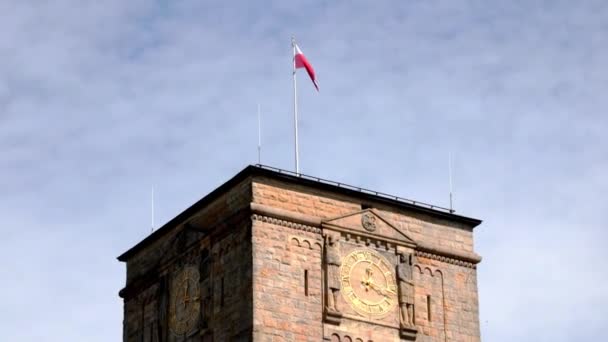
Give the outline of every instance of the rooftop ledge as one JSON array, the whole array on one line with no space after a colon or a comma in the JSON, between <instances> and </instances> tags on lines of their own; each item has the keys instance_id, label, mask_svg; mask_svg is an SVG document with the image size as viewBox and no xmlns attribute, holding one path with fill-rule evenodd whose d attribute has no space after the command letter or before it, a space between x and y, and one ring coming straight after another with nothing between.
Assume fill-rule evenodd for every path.
<instances>
[{"instance_id":1,"label":"rooftop ledge","mask_svg":"<svg viewBox=\"0 0 608 342\"><path fill-rule=\"evenodd\" d=\"M473 218L459 215L452 209L426 203L342 183L277 168L260 164L248 166L232 178L195 203L130 249L118 257L118 261L126 261L137 252L157 239L173 228L183 223L194 214L209 204L219 196L249 176L263 176L296 184L302 185L359 198L383 203L397 207L428 214L432 216L466 224L473 228L479 225L483 221Z\"/></svg>"}]
</instances>

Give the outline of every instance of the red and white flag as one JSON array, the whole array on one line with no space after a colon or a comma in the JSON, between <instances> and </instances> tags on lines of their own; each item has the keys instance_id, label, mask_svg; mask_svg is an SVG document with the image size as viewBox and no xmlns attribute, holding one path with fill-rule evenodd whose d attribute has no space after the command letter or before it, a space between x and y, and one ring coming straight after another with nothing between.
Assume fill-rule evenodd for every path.
<instances>
[{"instance_id":1,"label":"red and white flag","mask_svg":"<svg viewBox=\"0 0 608 342\"><path fill-rule=\"evenodd\" d=\"M312 66L300 49L297 44L294 43L294 51L295 55L294 58L294 62L295 68L305 68L314 85L317 90L319 92L319 88L317 83L316 80L315 72Z\"/></svg>"}]
</instances>

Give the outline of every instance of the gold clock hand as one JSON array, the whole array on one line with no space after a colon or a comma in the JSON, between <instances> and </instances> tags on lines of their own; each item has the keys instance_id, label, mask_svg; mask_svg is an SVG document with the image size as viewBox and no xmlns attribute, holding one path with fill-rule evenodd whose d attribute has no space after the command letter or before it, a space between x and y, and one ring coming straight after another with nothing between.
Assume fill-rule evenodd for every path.
<instances>
[{"instance_id":1,"label":"gold clock hand","mask_svg":"<svg viewBox=\"0 0 608 342\"><path fill-rule=\"evenodd\" d=\"M388 288L384 289L384 291L392 294L396 295L396 292L393 291Z\"/></svg>"},{"instance_id":2,"label":"gold clock hand","mask_svg":"<svg viewBox=\"0 0 608 342\"><path fill-rule=\"evenodd\" d=\"M377 285L373 280L370 281L370 285L375 291L384 296L387 296L387 293L390 293L396 295L396 293L388 288L382 288Z\"/></svg>"},{"instance_id":3,"label":"gold clock hand","mask_svg":"<svg viewBox=\"0 0 608 342\"><path fill-rule=\"evenodd\" d=\"M373 281L373 270L370 268L366 268L365 272L366 272L367 279L363 279L361 282L366 288L366 289L370 287L370 285Z\"/></svg>"},{"instance_id":4,"label":"gold clock hand","mask_svg":"<svg viewBox=\"0 0 608 342\"><path fill-rule=\"evenodd\" d=\"M183 290L182 303L184 307L186 306L188 301L189 301L188 295L189 283L187 280L183 286Z\"/></svg>"},{"instance_id":5,"label":"gold clock hand","mask_svg":"<svg viewBox=\"0 0 608 342\"><path fill-rule=\"evenodd\" d=\"M382 289L373 282L373 279L369 284L371 288L379 294L383 296L385 296L384 290Z\"/></svg>"}]
</instances>

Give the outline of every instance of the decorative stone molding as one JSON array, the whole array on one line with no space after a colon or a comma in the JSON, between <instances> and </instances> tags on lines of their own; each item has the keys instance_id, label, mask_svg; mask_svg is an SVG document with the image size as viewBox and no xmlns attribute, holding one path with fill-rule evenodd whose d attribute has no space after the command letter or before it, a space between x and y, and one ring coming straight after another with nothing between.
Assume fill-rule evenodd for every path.
<instances>
[{"instance_id":1,"label":"decorative stone molding","mask_svg":"<svg viewBox=\"0 0 608 342\"><path fill-rule=\"evenodd\" d=\"M376 230L376 216L368 212L365 212L361 217L361 221L363 228L370 232L372 232Z\"/></svg>"},{"instance_id":2,"label":"decorative stone molding","mask_svg":"<svg viewBox=\"0 0 608 342\"><path fill-rule=\"evenodd\" d=\"M452 250L448 250L437 246L431 246L427 244L422 243L418 243L417 248L415 248L421 252L424 252L457 260L467 262L473 264L478 264L483 259L479 255L473 252L461 251L456 252Z\"/></svg>"},{"instance_id":3,"label":"decorative stone molding","mask_svg":"<svg viewBox=\"0 0 608 342\"><path fill-rule=\"evenodd\" d=\"M343 314L339 312L331 310L327 308L325 310L325 322L336 325L340 325L341 321L343 317Z\"/></svg>"},{"instance_id":4,"label":"decorative stone molding","mask_svg":"<svg viewBox=\"0 0 608 342\"><path fill-rule=\"evenodd\" d=\"M396 244L380 239L376 239L348 233L342 233L341 235L344 239L344 241L349 242L353 242L357 244L363 243L367 246L373 246L379 249L384 249L387 251L396 251Z\"/></svg>"},{"instance_id":5,"label":"decorative stone molding","mask_svg":"<svg viewBox=\"0 0 608 342\"><path fill-rule=\"evenodd\" d=\"M386 219L378 212L373 209L364 209L355 211L335 218L327 219L322 221L322 229L338 231L344 234L349 234L353 236L358 236L364 241L368 239L373 240L379 239L390 243L394 245L398 245L410 247L414 247L418 244L408 234L394 225L391 221Z\"/></svg>"},{"instance_id":6,"label":"decorative stone molding","mask_svg":"<svg viewBox=\"0 0 608 342\"><path fill-rule=\"evenodd\" d=\"M321 219L313 216L307 215L256 203L251 203L250 208L252 213L251 218L253 220L274 224L298 230L320 234L323 232ZM475 269L475 265L481 261L481 257L477 253L461 251L457 252L425 244L420 242L416 242L416 255L427 258L465 267ZM375 245L390 249L394 248L393 243L387 243L378 241L371 237L360 237L365 241ZM356 238L354 232L351 238ZM347 240L350 238L344 233Z\"/></svg>"},{"instance_id":7,"label":"decorative stone molding","mask_svg":"<svg viewBox=\"0 0 608 342\"><path fill-rule=\"evenodd\" d=\"M299 223L283 220L268 216L264 216L259 214L254 214L251 216L252 220L269 223L286 227L298 230L315 233L320 235L322 231L320 228L314 227Z\"/></svg>"},{"instance_id":8,"label":"decorative stone molding","mask_svg":"<svg viewBox=\"0 0 608 342\"><path fill-rule=\"evenodd\" d=\"M339 331L331 331L326 335L328 336L324 336L323 341L328 341L333 342L337 341L346 342L361 342L365 341L362 338L358 337L352 337L351 338L352 334L346 333ZM366 342L375 342L371 339L365 339Z\"/></svg>"},{"instance_id":9,"label":"decorative stone molding","mask_svg":"<svg viewBox=\"0 0 608 342\"><path fill-rule=\"evenodd\" d=\"M461 260L437 254L427 252L418 250L416 250L414 255L421 257L433 260L435 260L455 265L473 269L476 269L476 265L474 263Z\"/></svg>"},{"instance_id":10,"label":"decorative stone molding","mask_svg":"<svg viewBox=\"0 0 608 342\"><path fill-rule=\"evenodd\" d=\"M314 227L321 227L321 219L316 217L295 212L266 205L255 203L250 203L250 208L252 213L275 218Z\"/></svg>"},{"instance_id":11,"label":"decorative stone molding","mask_svg":"<svg viewBox=\"0 0 608 342\"><path fill-rule=\"evenodd\" d=\"M417 327L403 326L401 327L400 328L400 335L401 339L408 341L415 341L418 331Z\"/></svg>"},{"instance_id":12,"label":"decorative stone molding","mask_svg":"<svg viewBox=\"0 0 608 342\"><path fill-rule=\"evenodd\" d=\"M288 250L292 247L298 247L311 250L315 250L322 251L322 246L320 242L316 241L312 241L305 237L292 235L288 237L287 245L286 249Z\"/></svg>"}]
</instances>

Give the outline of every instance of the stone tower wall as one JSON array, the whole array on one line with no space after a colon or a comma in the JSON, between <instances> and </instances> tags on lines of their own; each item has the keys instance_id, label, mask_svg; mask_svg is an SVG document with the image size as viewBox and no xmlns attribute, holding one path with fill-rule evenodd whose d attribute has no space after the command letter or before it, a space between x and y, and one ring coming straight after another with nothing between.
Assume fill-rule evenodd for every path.
<instances>
[{"instance_id":1,"label":"stone tower wall","mask_svg":"<svg viewBox=\"0 0 608 342\"><path fill-rule=\"evenodd\" d=\"M255 174L222 189L214 199L192 213L157 239L127 257L127 286L120 292L124 299L124 341L133 342L251 341L378 342L403 341L398 308L379 318L360 318L341 295L338 301L343 318L327 318L327 267L324 263L326 245L329 235L338 240L342 255L359 248L377 251L394 267L399 263L398 253L406 252L415 255L413 270L416 341L480 341L476 265L481 260L474 252L472 227L450 218L394 206L369 196L365 202L357 197ZM172 278L184 265L195 266L200 272L200 287L202 312L196 328L186 334L178 336L169 332L167 313L168 300ZM390 240L376 231L363 238L355 231L350 232L328 222L362 212L373 207L373 214L386 221L386 226L403 234L403 240Z\"/></svg>"},{"instance_id":2,"label":"stone tower wall","mask_svg":"<svg viewBox=\"0 0 608 342\"><path fill-rule=\"evenodd\" d=\"M473 230L462 224L390 207L380 203L363 203L355 201L351 198L265 178L255 178L252 185L253 203L274 209L278 214L270 218L254 215L253 231L254 271L254 337L261 341L319 341L318 334L329 341L400 341L398 332L393 328L368 323L345 320L339 325L321 324L325 294L321 293L319 298L302 296L302 269L308 269L314 283L322 291L322 261L323 231L314 225L308 226L301 222L316 222L349 214L370 206L422 247L415 252L416 258L414 277L416 283L415 296L415 323L419 330L417 341L480 341L478 302L475 264L479 258L473 251ZM305 329L297 328L296 321ZM301 241L307 241L304 248Z\"/></svg>"},{"instance_id":3,"label":"stone tower wall","mask_svg":"<svg viewBox=\"0 0 608 342\"><path fill-rule=\"evenodd\" d=\"M248 213L251 196L251 181L247 179L219 196L213 201L187 219L188 224L182 223L155 241L128 258L127 265L127 285L121 292L124 302L123 341L132 342L145 342L236 341L250 341L252 322L252 269L251 222ZM195 328L186 334L180 335L173 334L169 329L167 316L172 276L185 265L192 266L199 270L200 280L201 313ZM209 310L208 319L204 318L202 311L206 306Z\"/></svg>"},{"instance_id":4,"label":"stone tower wall","mask_svg":"<svg viewBox=\"0 0 608 342\"><path fill-rule=\"evenodd\" d=\"M306 231L303 225L288 227L275 220L255 215L253 222L253 294L254 318L253 335L255 341L313 341L317 342L322 340L322 282L321 256L322 240L319 231ZM306 275L308 280L306 285Z\"/></svg>"}]
</instances>

